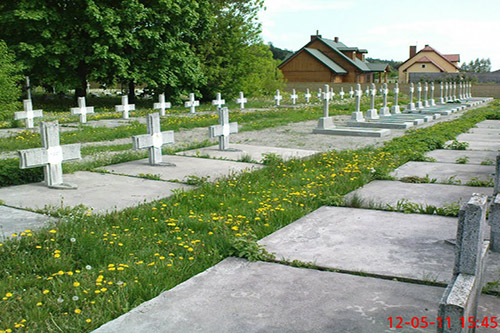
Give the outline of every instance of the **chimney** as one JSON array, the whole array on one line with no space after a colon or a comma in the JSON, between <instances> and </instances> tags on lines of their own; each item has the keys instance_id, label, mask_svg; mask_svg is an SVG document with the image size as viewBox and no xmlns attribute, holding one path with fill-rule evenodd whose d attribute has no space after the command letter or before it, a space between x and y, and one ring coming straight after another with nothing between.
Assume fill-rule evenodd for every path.
<instances>
[{"instance_id":1,"label":"chimney","mask_svg":"<svg viewBox=\"0 0 500 333\"><path fill-rule=\"evenodd\" d=\"M339 37L334 37L334 42L337 43L339 42Z\"/></svg>"},{"instance_id":2,"label":"chimney","mask_svg":"<svg viewBox=\"0 0 500 333\"><path fill-rule=\"evenodd\" d=\"M317 38L322 38L322 35L319 35L319 30L317 30L316 33L316 35L311 35L311 41Z\"/></svg>"},{"instance_id":3,"label":"chimney","mask_svg":"<svg viewBox=\"0 0 500 333\"><path fill-rule=\"evenodd\" d=\"M415 56L417 52L416 51L416 46L410 46L409 49L409 57L411 58Z\"/></svg>"}]
</instances>

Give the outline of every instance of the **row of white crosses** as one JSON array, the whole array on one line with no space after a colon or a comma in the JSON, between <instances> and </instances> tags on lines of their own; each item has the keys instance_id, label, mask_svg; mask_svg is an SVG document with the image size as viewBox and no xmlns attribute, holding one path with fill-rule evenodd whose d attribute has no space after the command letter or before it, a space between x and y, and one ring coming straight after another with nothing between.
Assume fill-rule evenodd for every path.
<instances>
[{"instance_id":1,"label":"row of white crosses","mask_svg":"<svg viewBox=\"0 0 500 333\"><path fill-rule=\"evenodd\" d=\"M280 106L283 98L278 88L274 97L276 107L277 106ZM293 106L297 103L299 96L294 88L292 90L290 97ZM306 103L310 103L312 95L310 89L306 89L304 96L306 101ZM318 89L317 97L319 101L323 101L325 95L321 88ZM328 95L330 101L334 99L335 95L333 88L329 88ZM346 95L342 86L339 93L340 100L343 100L345 95ZM351 98L354 96L354 92L352 86L349 95Z\"/></svg>"}]
</instances>

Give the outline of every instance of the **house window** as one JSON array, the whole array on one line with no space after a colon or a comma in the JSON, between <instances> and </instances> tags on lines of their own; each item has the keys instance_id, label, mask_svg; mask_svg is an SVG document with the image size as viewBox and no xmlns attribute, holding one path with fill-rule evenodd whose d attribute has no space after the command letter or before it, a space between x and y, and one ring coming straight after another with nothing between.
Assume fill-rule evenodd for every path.
<instances>
[{"instance_id":1,"label":"house window","mask_svg":"<svg viewBox=\"0 0 500 333\"><path fill-rule=\"evenodd\" d=\"M426 68L426 64L422 64L422 68Z\"/></svg>"}]
</instances>

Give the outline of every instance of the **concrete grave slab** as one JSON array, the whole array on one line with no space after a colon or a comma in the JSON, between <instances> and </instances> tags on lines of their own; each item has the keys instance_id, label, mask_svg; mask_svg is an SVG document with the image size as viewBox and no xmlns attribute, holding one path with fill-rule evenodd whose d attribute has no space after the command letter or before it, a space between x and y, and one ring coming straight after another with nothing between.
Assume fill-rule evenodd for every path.
<instances>
[{"instance_id":1,"label":"concrete grave slab","mask_svg":"<svg viewBox=\"0 0 500 333\"><path fill-rule=\"evenodd\" d=\"M471 139L467 140L460 141L462 142L467 142L468 144L467 150L482 150L499 151L500 149L500 140L496 141L492 140L482 140ZM452 141L449 141L445 143L448 144L452 143Z\"/></svg>"},{"instance_id":2,"label":"concrete grave slab","mask_svg":"<svg viewBox=\"0 0 500 333\"><path fill-rule=\"evenodd\" d=\"M471 128L467 133L471 134L486 135L500 135L500 129L486 128Z\"/></svg>"},{"instance_id":3,"label":"concrete grave slab","mask_svg":"<svg viewBox=\"0 0 500 333\"><path fill-rule=\"evenodd\" d=\"M488 134L478 134L470 133L472 134L467 133L461 134L456 137L457 142L458 141L485 141L496 142L500 142L500 132L499 132L495 134L492 133Z\"/></svg>"},{"instance_id":4,"label":"concrete grave slab","mask_svg":"<svg viewBox=\"0 0 500 333\"><path fill-rule=\"evenodd\" d=\"M439 282L445 284L451 280L454 263L454 246L445 241L455 238L457 230L457 218L418 214L412 214L340 207L321 207L321 208L259 241L268 251L275 254L277 259L298 260L304 262L311 262L321 267L374 274L390 277ZM489 259L485 281L498 281L500 277L500 254L494 252Z\"/></svg>"},{"instance_id":5,"label":"concrete grave slab","mask_svg":"<svg viewBox=\"0 0 500 333\"><path fill-rule=\"evenodd\" d=\"M438 207L443 207L455 203L461 204L467 202L473 193L481 193L491 196L493 193L493 188L489 187L481 187L437 184L423 184L407 183L396 181L388 181L376 180L348 194L345 198L349 200L355 196L362 200L361 205L364 208L370 208L370 205L378 205L384 207L389 206L396 207L399 202L405 201L425 206L426 205Z\"/></svg>"},{"instance_id":6,"label":"concrete grave slab","mask_svg":"<svg viewBox=\"0 0 500 333\"><path fill-rule=\"evenodd\" d=\"M485 128L500 129L500 120L486 120L476 124L475 127L480 128Z\"/></svg>"},{"instance_id":7,"label":"concrete grave slab","mask_svg":"<svg viewBox=\"0 0 500 333\"><path fill-rule=\"evenodd\" d=\"M435 321L437 316L437 306L444 288L411 284L316 270L289 267L284 265L260 262L251 263L241 259L228 258L215 266L134 309L94 331L98 333L151 332L354 332L390 332L388 318L399 316L409 320L414 317L428 317ZM482 295L478 317L496 316L500 302L498 298ZM435 332L435 325L431 325L421 332ZM397 332L415 332L410 325Z\"/></svg>"},{"instance_id":8,"label":"concrete grave slab","mask_svg":"<svg viewBox=\"0 0 500 333\"><path fill-rule=\"evenodd\" d=\"M319 151L298 149L262 146L258 146L243 144L231 144L231 147L238 151L220 151L217 146L213 146L197 149L185 151L177 153L178 155L195 156L202 156L207 155L211 158L219 158L231 160L240 160L244 157L249 156L251 160L260 162L264 159L266 154L276 154L286 160L294 158L304 158L319 153Z\"/></svg>"},{"instance_id":9,"label":"concrete grave slab","mask_svg":"<svg viewBox=\"0 0 500 333\"><path fill-rule=\"evenodd\" d=\"M146 174L157 175L163 180L187 181L190 176L201 177L207 177L211 180L236 172L240 172L244 170L254 170L263 167L257 164L200 158L172 155L166 155L163 161L175 164L175 166L158 166L150 165L147 159L140 160L107 166L102 169L112 173L134 176L139 176L139 174Z\"/></svg>"},{"instance_id":10,"label":"concrete grave slab","mask_svg":"<svg viewBox=\"0 0 500 333\"><path fill-rule=\"evenodd\" d=\"M42 227L52 222L56 221L56 219L48 216L31 212L24 210L9 207L0 205L0 240L9 237L14 233L19 233L29 229L30 230L34 230Z\"/></svg>"},{"instance_id":11,"label":"concrete grave slab","mask_svg":"<svg viewBox=\"0 0 500 333\"><path fill-rule=\"evenodd\" d=\"M457 150L440 149L429 152L425 156L435 159L435 162L452 163L456 163L457 159L464 158L468 158L467 163L464 164L480 164L483 162L491 161L493 165L499 152L491 151L469 150Z\"/></svg>"},{"instance_id":12,"label":"concrete grave slab","mask_svg":"<svg viewBox=\"0 0 500 333\"><path fill-rule=\"evenodd\" d=\"M64 174L66 180L79 186L77 190L65 190L49 189L42 183L36 183L0 188L0 199L10 206L15 207L35 209L42 209L46 206L60 207L61 205L73 207L82 204L98 212L119 210L172 195L172 190L193 188L187 185L129 177L89 172L77 172L73 174Z\"/></svg>"},{"instance_id":13,"label":"concrete grave slab","mask_svg":"<svg viewBox=\"0 0 500 333\"><path fill-rule=\"evenodd\" d=\"M448 182L450 179L454 181L460 181L463 185L474 178L485 181L492 180L495 172L495 166L464 164L441 163L425 162L413 162L413 161L405 164L396 169L391 175L399 179L412 176L423 177L427 176L431 179L437 179L438 182Z\"/></svg>"}]
</instances>

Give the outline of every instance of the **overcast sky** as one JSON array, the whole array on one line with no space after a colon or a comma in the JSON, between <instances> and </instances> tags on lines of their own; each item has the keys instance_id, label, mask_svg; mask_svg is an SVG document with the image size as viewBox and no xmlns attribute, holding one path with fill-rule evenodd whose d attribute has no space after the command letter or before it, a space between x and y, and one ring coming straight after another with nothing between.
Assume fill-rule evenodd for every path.
<instances>
[{"instance_id":1,"label":"overcast sky","mask_svg":"<svg viewBox=\"0 0 500 333\"><path fill-rule=\"evenodd\" d=\"M417 45L417 51L428 44L443 54L460 54L461 63L481 58L491 58L492 70L500 69L500 0L419 0L415 1L397 0L265 0L266 10L260 13L260 20L262 24L262 36L265 42L271 42L277 47L289 49L295 51L302 47L310 40L310 36L318 30L323 37L332 39L337 36L345 45L368 49L368 57L401 61L408 59L410 45Z\"/></svg>"}]
</instances>

